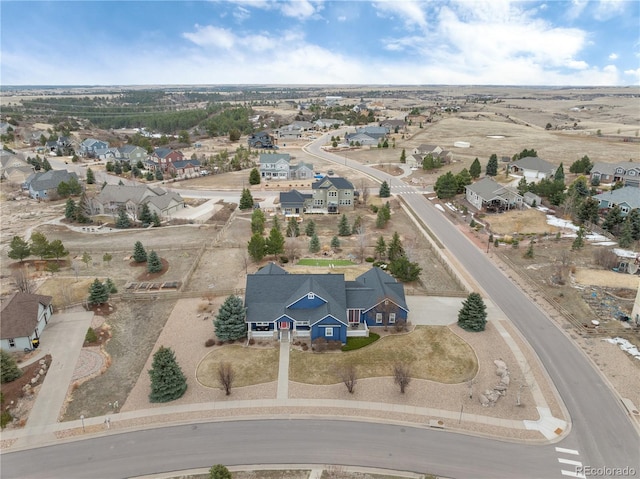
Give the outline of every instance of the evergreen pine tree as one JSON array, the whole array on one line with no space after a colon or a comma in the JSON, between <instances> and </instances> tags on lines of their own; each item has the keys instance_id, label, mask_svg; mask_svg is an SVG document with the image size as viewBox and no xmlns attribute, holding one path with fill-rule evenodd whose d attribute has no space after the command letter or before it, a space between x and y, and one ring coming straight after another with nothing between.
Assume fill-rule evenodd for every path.
<instances>
[{"instance_id":1,"label":"evergreen pine tree","mask_svg":"<svg viewBox=\"0 0 640 479\"><path fill-rule=\"evenodd\" d=\"M403 147L400 158L400 163L405 164L406 164L406 153L404 148Z\"/></svg>"},{"instance_id":2,"label":"evergreen pine tree","mask_svg":"<svg viewBox=\"0 0 640 479\"><path fill-rule=\"evenodd\" d=\"M333 249L336 249L340 247L340 241L338 237L337 236L333 236L333 237L330 244Z\"/></svg>"},{"instance_id":3,"label":"evergreen pine tree","mask_svg":"<svg viewBox=\"0 0 640 479\"><path fill-rule=\"evenodd\" d=\"M376 228L381 229L385 227L387 223L386 217L383 208L379 208L377 213L376 222Z\"/></svg>"},{"instance_id":4,"label":"evergreen pine tree","mask_svg":"<svg viewBox=\"0 0 640 479\"><path fill-rule=\"evenodd\" d=\"M133 258L136 263L142 263L147 261L147 254L144 248L144 247L140 241L136 241L134 245L134 247Z\"/></svg>"},{"instance_id":5,"label":"evergreen pine tree","mask_svg":"<svg viewBox=\"0 0 640 479\"><path fill-rule=\"evenodd\" d=\"M283 236L279 229L274 226L270 231L270 235L266 240L265 250L267 254L272 254L275 256L284 252L284 245L285 241Z\"/></svg>"},{"instance_id":6,"label":"evergreen pine tree","mask_svg":"<svg viewBox=\"0 0 640 479\"><path fill-rule=\"evenodd\" d=\"M105 285L100 281L96 278L89 288L89 292L88 303L91 305L100 305L108 302L109 294Z\"/></svg>"},{"instance_id":7,"label":"evergreen pine tree","mask_svg":"<svg viewBox=\"0 0 640 479\"><path fill-rule=\"evenodd\" d=\"M140 213L139 216L139 220L144 224L151 224L153 220L152 217L148 204L144 203L141 207Z\"/></svg>"},{"instance_id":8,"label":"evergreen pine tree","mask_svg":"<svg viewBox=\"0 0 640 479\"><path fill-rule=\"evenodd\" d=\"M68 198L68 199L65 205L65 218L67 219L74 220L76 215L76 205L75 201L71 198Z\"/></svg>"},{"instance_id":9,"label":"evergreen pine tree","mask_svg":"<svg viewBox=\"0 0 640 479\"><path fill-rule=\"evenodd\" d=\"M470 331L483 331L485 328L487 315L486 306L480 294L473 292L468 295L468 296L458 314L458 325L464 329Z\"/></svg>"},{"instance_id":10,"label":"evergreen pine tree","mask_svg":"<svg viewBox=\"0 0 640 479\"><path fill-rule=\"evenodd\" d=\"M351 230L351 234L359 234L361 229L363 226L362 222L363 220L361 215L357 215L352 226Z\"/></svg>"},{"instance_id":11,"label":"evergreen pine tree","mask_svg":"<svg viewBox=\"0 0 640 479\"><path fill-rule=\"evenodd\" d=\"M400 256L400 257L391 262L388 266L388 270L394 277L403 282L411 282L417 280L422 270L418 263L412 262L405 256Z\"/></svg>"},{"instance_id":12,"label":"evergreen pine tree","mask_svg":"<svg viewBox=\"0 0 640 479\"><path fill-rule=\"evenodd\" d=\"M22 370L18 366L15 360L12 355L5 351L0 348L0 383L4 384L13 381L18 378L22 375Z\"/></svg>"},{"instance_id":13,"label":"evergreen pine tree","mask_svg":"<svg viewBox=\"0 0 640 479\"><path fill-rule=\"evenodd\" d=\"M242 193L239 204L239 209L241 210L245 210L253 208L254 201L250 191L247 187L242 190Z\"/></svg>"},{"instance_id":14,"label":"evergreen pine tree","mask_svg":"<svg viewBox=\"0 0 640 479\"><path fill-rule=\"evenodd\" d=\"M250 173L249 178L249 184L252 185L256 185L260 184L261 180L260 173L257 168L253 168Z\"/></svg>"},{"instance_id":15,"label":"evergreen pine tree","mask_svg":"<svg viewBox=\"0 0 640 479\"><path fill-rule=\"evenodd\" d=\"M241 298L231 294L222 304L214 321L215 333L218 338L223 341L234 341L246 337L247 331L247 327L245 321L245 315L246 311Z\"/></svg>"},{"instance_id":16,"label":"evergreen pine tree","mask_svg":"<svg viewBox=\"0 0 640 479\"><path fill-rule=\"evenodd\" d=\"M610 209L606 216L602 227L606 230L615 235L617 234L619 227L623 220L622 213L620 207L617 205Z\"/></svg>"},{"instance_id":17,"label":"evergreen pine tree","mask_svg":"<svg viewBox=\"0 0 640 479\"><path fill-rule=\"evenodd\" d=\"M481 173L481 166L480 162L478 158L475 158L475 159L472 163L469 169L469 172L472 178L475 179L479 178L479 177Z\"/></svg>"},{"instance_id":18,"label":"evergreen pine tree","mask_svg":"<svg viewBox=\"0 0 640 479\"><path fill-rule=\"evenodd\" d=\"M45 157L42 162L42 168L46 173L46 171L50 171L52 168L51 164L50 163L46 157Z\"/></svg>"},{"instance_id":19,"label":"evergreen pine tree","mask_svg":"<svg viewBox=\"0 0 640 479\"><path fill-rule=\"evenodd\" d=\"M618 241L620 248L628 248L633 244L632 228L631 219L627 216L623 223Z\"/></svg>"},{"instance_id":20,"label":"evergreen pine tree","mask_svg":"<svg viewBox=\"0 0 640 479\"><path fill-rule=\"evenodd\" d=\"M124 208L120 208L118 212L118 217L116 221L116 228L123 229L129 228L131 225L130 220Z\"/></svg>"},{"instance_id":21,"label":"evergreen pine tree","mask_svg":"<svg viewBox=\"0 0 640 479\"><path fill-rule=\"evenodd\" d=\"M584 240L585 232L584 227L580 226L577 232L577 235L572 244L572 250L578 250L583 248L584 246Z\"/></svg>"},{"instance_id":22,"label":"evergreen pine tree","mask_svg":"<svg viewBox=\"0 0 640 479\"><path fill-rule=\"evenodd\" d=\"M387 257L389 261L394 261L405 255L404 249L401 243L399 235L397 232L394 232L392 239L388 246Z\"/></svg>"},{"instance_id":23,"label":"evergreen pine tree","mask_svg":"<svg viewBox=\"0 0 640 479\"><path fill-rule=\"evenodd\" d=\"M348 220L345 214L343 214L340 220L339 225L339 229L338 234L341 236L350 236L351 232L351 229L349 225Z\"/></svg>"},{"instance_id":24,"label":"evergreen pine tree","mask_svg":"<svg viewBox=\"0 0 640 479\"><path fill-rule=\"evenodd\" d=\"M377 241L375 248L375 253L377 258L380 259L384 259L386 255L387 246L383 236L380 236Z\"/></svg>"},{"instance_id":25,"label":"evergreen pine tree","mask_svg":"<svg viewBox=\"0 0 640 479\"><path fill-rule=\"evenodd\" d=\"M498 165L498 161L497 156L495 153L491 155L486 168L486 175L489 176L495 176L497 175Z\"/></svg>"},{"instance_id":26,"label":"evergreen pine tree","mask_svg":"<svg viewBox=\"0 0 640 479\"><path fill-rule=\"evenodd\" d=\"M14 236L11 241L9 247L8 256L9 258L19 260L21 263L26 258L31 255L31 248L28 242L24 240L18 236Z\"/></svg>"},{"instance_id":27,"label":"evergreen pine tree","mask_svg":"<svg viewBox=\"0 0 640 479\"><path fill-rule=\"evenodd\" d=\"M294 238L299 236L300 234L299 225L296 218L292 216L293 217L290 217L287 223L286 236L288 237L292 237Z\"/></svg>"},{"instance_id":28,"label":"evergreen pine tree","mask_svg":"<svg viewBox=\"0 0 640 479\"><path fill-rule=\"evenodd\" d=\"M633 240L640 240L640 208L635 208L629 212L627 216L628 220L630 221L631 225L632 236Z\"/></svg>"},{"instance_id":29,"label":"evergreen pine tree","mask_svg":"<svg viewBox=\"0 0 640 479\"><path fill-rule=\"evenodd\" d=\"M313 236L315 233L315 231L316 225L314 220L310 220L307 224L305 228L305 235L309 237Z\"/></svg>"},{"instance_id":30,"label":"evergreen pine tree","mask_svg":"<svg viewBox=\"0 0 640 479\"><path fill-rule=\"evenodd\" d=\"M162 271L162 263L160 258L153 249L148 256L147 265L147 269L148 273L154 273Z\"/></svg>"},{"instance_id":31,"label":"evergreen pine tree","mask_svg":"<svg viewBox=\"0 0 640 479\"><path fill-rule=\"evenodd\" d=\"M253 234L257 233L261 234L264 232L265 222L265 216L262 210L257 208L252 212L251 225L251 229Z\"/></svg>"},{"instance_id":32,"label":"evergreen pine tree","mask_svg":"<svg viewBox=\"0 0 640 479\"><path fill-rule=\"evenodd\" d=\"M89 184L94 184L95 182L95 177L93 171L92 172L91 168L87 168L86 173L86 183Z\"/></svg>"},{"instance_id":33,"label":"evergreen pine tree","mask_svg":"<svg viewBox=\"0 0 640 479\"><path fill-rule=\"evenodd\" d=\"M248 243L248 252L252 259L256 262L258 262L264 258L266 249L265 240L261 233L254 233Z\"/></svg>"},{"instance_id":34,"label":"evergreen pine tree","mask_svg":"<svg viewBox=\"0 0 640 479\"><path fill-rule=\"evenodd\" d=\"M554 176L554 181L564 183L565 177L562 161L559 166L556 170Z\"/></svg>"},{"instance_id":35,"label":"evergreen pine tree","mask_svg":"<svg viewBox=\"0 0 640 479\"><path fill-rule=\"evenodd\" d=\"M151 391L149 395L150 402L155 403L163 403L178 399L183 396L187 388L187 380L176 360L174 352L169 348L161 346L153 357L152 368L148 371L151 379Z\"/></svg>"},{"instance_id":36,"label":"evergreen pine tree","mask_svg":"<svg viewBox=\"0 0 640 479\"><path fill-rule=\"evenodd\" d=\"M320 251L320 242L318 236L314 233L311 238L309 245L309 251L312 253L316 253Z\"/></svg>"},{"instance_id":37,"label":"evergreen pine tree","mask_svg":"<svg viewBox=\"0 0 640 479\"><path fill-rule=\"evenodd\" d=\"M211 467L209 471L209 479L232 479L232 475L228 468L220 464L218 464Z\"/></svg>"},{"instance_id":38,"label":"evergreen pine tree","mask_svg":"<svg viewBox=\"0 0 640 479\"><path fill-rule=\"evenodd\" d=\"M457 187L457 193L465 193L465 187L472 183L472 178L469 172L465 167L455 176Z\"/></svg>"},{"instance_id":39,"label":"evergreen pine tree","mask_svg":"<svg viewBox=\"0 0 640 479\"><path fill-rule=\"evenodd\" d=\"M387 198L391 196L391 192L390 187L386 180L382 182L382 183L379 190L379 194L380 198Z\"/></svg>"},{"instance_id":40,"label":"evergreen pine tree","mask_svg":"<svg viewBox=\"0 0 640 479\"><path fill-rule=\"evenodd\" d=\"M159 227L161 226L161 222L160 218L157 213L157 212L154 211L152 215L152 223L154 227Z\"/></svg>"},{"instance_id":41,"label":"evergreen pine tree","mask_svg":"<svg viewBox=\"0 0 640 479\"><path fill-rule=\"evenodd\" d=\"M155 179L158 181L162 181L164 178L162 171L160 169L156 169L155 172Z\"/></svg>"},{"instance_id":42,"label":"evergreen pine tree","mask_svg":"<svg viewBox=\"0 0 640 479\"><path fill-rule=\"evenodd\" d=\"M105 287L110 295L113 294L117 294L118 291L117 288L111 278L107 278L107 280L105 282Z\"/></svg>"},{"instance_id":43,"label":"evergreen pine tree","mask_svg":"<svg viewBox=\"0 0 640 479\"><path fill-rule=\"evenodd\" d=\"M443 175L439 176L436 181L434 189L439 199L446 199L451 198L455 196L458 189L458 185L455 177L452 172L449 171Z\"/></svg>"}]
</instances>

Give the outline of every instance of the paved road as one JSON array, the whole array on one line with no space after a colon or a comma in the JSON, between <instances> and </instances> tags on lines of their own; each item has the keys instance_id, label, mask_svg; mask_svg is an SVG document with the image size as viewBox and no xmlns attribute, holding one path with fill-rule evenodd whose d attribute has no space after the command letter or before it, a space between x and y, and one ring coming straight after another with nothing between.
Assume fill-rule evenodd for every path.
<instances>
[{"instance_id":1,"label":"paved road","mask_svg":"<svg viewBox=\"0 0 640 479\"><path fill-rule=\"evenodd\" d=\"M546 460L554 446L532 446L525 448L517 444L404 426L357 422L306 419L300 420L279 419L271 420L221 422L163 428L110 436L2 455L2 478L114 478L206 467L219 462L228 465L293 463L310 464L341 464L435 473L447 477L481 479L485 478L534 479L561 477L557 462Z\"/></svg>"}]
</instances>

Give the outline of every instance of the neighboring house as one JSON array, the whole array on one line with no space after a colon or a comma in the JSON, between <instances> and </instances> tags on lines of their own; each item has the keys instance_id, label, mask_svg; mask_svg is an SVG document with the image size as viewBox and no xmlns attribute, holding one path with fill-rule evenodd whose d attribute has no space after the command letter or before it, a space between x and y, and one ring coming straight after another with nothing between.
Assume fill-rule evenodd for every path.
<instances>
[{"instance_id":1,"label":"neighboring house","mask_svg":"<svg viewBox=\"0 0 640 479\"><path fill-rule=\"evenodd\" d=\"M419 154L411 154L406 157L407 165L412 168L421 168L423 163L423 156Z\"/></svg>"},{"instance_id":2,"label":"neighboring house","mask_svg":"<svg viewBox=\"0 0 640 479\"><path fill-rule=\"evenodd\" d=\"M590 181L597 179L601 185L611 185L618 182L622 182L624 186L640 187L640 165L632 162L626 162L614 164L598 162L594 164L590 174Z\"/></svg>"},{"instance_id":3,"label":"neighboring house","mask_svg":"<svg viewBox=\"0 0 640 479\"><path fill-rule=\"evenodd\" d=\"M314 123L308 121L298 120L300 121L295 121L290 124L292 127L300 129L302 131L308 131L315 130L316 126Z\"/></svg>"},{"instance_id":4,"label":"neighboring house","mask_svg":"<svg viewBox=\"0 0 640 479\"><path fill-rule=\"evenodd\" d=\"M396 127L400 133L406 130L406 124L405 120L395 119L388 119L379 123L379 126L387 128L389 132L396 132Z\"/></svg>"},{"instance_id":5,"label":"neighboring house","mask_svg":"<svg viewBox=\"0 0 640 479\"><path fill-rule=\"evenodd\" d=\"M415 125L423 124L431 121L430 117L426 115L418 114L416 115L407 115L406 117L406 121L408 124Z\"/></svg>"},{"instance_id":6,"label":"neighboring house","mask_svg":"<svg viewBox=\"0 0 640 479\"><path fill-rule=\"evenodd\" d=\"M259 156L260 166L260 173L262 178L268 180L310 179L314 177L313 164L302 162L296 165L290 165L290 154L268 153L264 153Z\"/></svg>"},{"instance_id":7,"label":"neighboring house","mask_svg":"<svg viewBox=\"0 0 640 479\"><path fill-rule=\"evenodd\" d=\"M274 139L269 133L265 131L261 131L253 134L248 137L248 143L249 147L260 148L272 148L275 144Z\"/></svg>"},{"instance_id":8,"label":"neighboring house","mask_svg":"<svg viewBox=\"0 0 640 479\"><path fill-rule=\"evenodd\" d=\"M315 121L315 124L318 128L323 129L327 129L335 127L338 127L344 124L344 121L335 119L327 119L323 118Z\"/></svg>"},{"instance_id":9,"label":"neighboring house","mask_svg":"<svg viewBox=\"0 0 640 479\"><path fill-rule=\"evenodd\" d=\"M178 193L173 192L157 187L151 187L144 185L131 186L121 185L105 185L98 195L93 200L93 207L96 214L116 214L122 207L132 218L137 219L143 204L147 204L151 213L157 213L161 218L169 216L184 207L184 201Z\"/></svg>"},{"instance_id":10,"label":"neighboring house","mask_svg":"<svg viewBox=\"0 0 640 479\"><path fill-rule=\"evenodd\" d=\"M34 173L34 168L29 165L26 166L10 167L3 170L1 176L2 179L14 184L20 185L24 184L27 179Z\"/></svg>"},{"instance_id":11,"label":"neighboring house","mask_svg":"<svg viewBox=\"0 0 640 479\"><path fill-rule=\"evenodd\" d=\"M110 147L108 142L107 142L91 138L87 138L79 144L79 152L80 156L93 158L97 158L96 150L104 150Z\"/></svg>"},{"instance_id":12,"label":"neighboring house","mask_svg":"<svg viewBox=\"0 0 640 479\"><path fill-rule=\"evenodd\" d=\"M540 206L541 204L542 198L539 196L531 192L525 192L523 196L524 201L527 205L532 206L535 204L536 206Z\"/></svg>"},{"instance_id":13,"label":"neighboring house","mask_svg":"<svg viewBox=\"0 0 640 479\"><path fill-rule=\"evenodd\" d=\"M283 214L288 217L293 216L297 217L306 211L306 206L312 203L313 194L300 193L296 189L286 192L280 192L279 197L280 209Z\"/></svg>"},{"instance_id":14,"label":"neighboring house","mask_svg":"<svg viewBox=\"0 0 640 479\"><path fill-rule=\"evenodd\" d=\"M93 157L105 161L113 161L117 160L119 153L118 148L114 147L107 148L97 148L93 153Z\"/></svg>"},{"instance_id":15,"label":"neighboring house","mask_svg":"<svg viewBox=\"0 0 640 479\"><path fill-rule=\"evenodd\" d=\"M29 197L36 199L47 199L51 197L51 195L57 193L57 189L60 183L64 182L68 183L73 178L78 179L76 172L69 172L66 170L50 170L45 172L36 172L31 174L24 183L23 188L29 191Z\"/></svg>"},{"instance_id":16,"label":"neighboring house","mask_svg":"<svg viewBox=\"0 0 640 479\"><path fill-rule=\"evenodd\" d=\"M624 217L632 210L640 207L640 192L637 187L626 186L615 190L609 191L593 196L594 199L598 200L600 210L608 210L618 205Z\"/></svg>"},{"instance_id":17,"label":"neighboring house","mask_svg":"<svg viewBox=\"0 0 640 479\"><path fill-rule=\"evenodd\" d=\"M312 342L320 338L345 343L348 336L368 336L370 326L386 326L407 320L408 312L403 285L379 268L374 268L357 277L355 281L346 281L343 274L290 274L275 264L271 263L255 273L247 276L245 297L246 319L249 338L265 338L288 341L294 338L307 338Z\"/></svg>"},{"instance_id":18,"label":"neighboring house","mask_svg":"<svg viewBox=\"0 0 640 479\"><path fill-rule=\"evenodd\" d=\"M384 140L389 133L389 128L382 126L366 126L364 127L356 128L355 134L363 134L381 141Z\"/></svg>"},{"instance_id":19,"label":"neighboring house","mask_svg":"<svg viewBox=\"0 0 640 479\"><path fill-rule=\"evenodd\" d=\"M507 167L509 173L515 175L522 176L529 182L534 182L542 179L554 177L556 166L538 157L525 157L523 158L511 163Z\"/></svg>"},{"instance_id":20,"label":"neighboring house","mask_svg":"<svg viewBox=\"0 0 640 479\"><path fill-rule=\"evenodd\" d=\"M151 155L150 160L155 165L154 170L159 168L162 172L166 172L168 168L171 163L183 161L185 159L183 153L178 150L174 150L164 147L156 148Z\"/></svg>"},{"instance_id":21,"label":"neighboring house","mask_svg":"<svg viewBox=\"0 0 640 479\"><path fill-rule=\"evenodd\" d=\"M501 185L489 177L486 177L465 187L466 193L466 200L479 210L496 211L522 207L524 199L516 190L510 187Z\"/></svg>"},{"instance_id":22,"label":"neighboring house","mask_svg":"<svg viewBox=\"0 0 640 479\"><path fill-rule=\"evenodd\" d=\"M170 175L175 176L184 176L188 177L192 176L199 175L201 164L199 160L195 159L187 159L182 161L176 161L169 164L167 171Z\"/></svg>"},{"instance_id":23,"label":"neighboring house","mask_svg":"<svg viewBox=\"0 0 640 479\"><path fill-rule=\"evenodd\" d=\"M46 151L57 154L58 150L63 150L64 148L73 147L73 143L70 138L63 136L59 136L57 140L53 141L47 141L45 145Z\"/></svg>"},{"instance_id":24,"label":"neighboring house","mask_svg":"<svg viewBox=\"0 0 640 479\"><path fill-rule=\"evenodd\" d=\"M368 135L360 133L355 133L351 134L345 134L345 140L349 145L354 144L352 145L369 146L377 146L379 142L378 139Z\"/></svg>"},{"instance_id":25,"label":"neighboring house","mask_svg":"<svg viewBox=\"0 0 640 479\"><path fill-rule=\"evenodd\" d=\"M8 352L28 350L38 346L41 334L51 318L53 311L51 296L14 292L11 296L2 300L0 308L0 348Z\"/></svg>"},{"instance_id":26,"label":"neighboring house","mask_svg":"<svg viewBox=\"0 0 640 479\"><path fill-rule=\"evenodd\" d=\"M275 132L279 139L300 139L302 136L302 131L303 131L300 127L292 125L287 125L275 131Z\"/></svg>"},{"instance_id":27,"label":"neighboring house","mask_svg":"<svg viewBox=\"0 0 640 479\"><path fill-rule=\"evenodd\" d=\"M143 148L135 145L125 145L117 149L118 153L117 158L121 161L128 162L134 165L139 161L143 162L147 159L148 155L147 151Z\"/></svg>"},{"instance_id":28,"label":"neighboring house","mask_svg":"<svg viewBox=\"0 0 640 479\"><path fill-rule=\"evenodd\" d=\"M338 213L340 207L346 207L351 209L355 207L355 188L351 182L341 177L325 177L320 180L312 184L312 202L307 212L320 213Z\"/></svg>"},{"instance_id":29,"label":"neighboring house","mask_svg":"<svg viewBox=\"0 0 640 479\"><path fill-rule=\"evenodd\" d=\"M412 153L421 155L423 158L427 155L430 154L435 157L440 155L444 150L440 147L436 145L421 144L415 148Z\"/></svg>"},{"instance_id":30,"label":"neighboring house","mask_svg":"<svg viewBox=\"0 0 640 479\"><path fill-rule=\"evenodd\" d=\"M356 105L352 108L352 111L356 113L364 113L368 112L368 108L369 110L367 103L363 102Z\"/></svg>"}]
</instances>

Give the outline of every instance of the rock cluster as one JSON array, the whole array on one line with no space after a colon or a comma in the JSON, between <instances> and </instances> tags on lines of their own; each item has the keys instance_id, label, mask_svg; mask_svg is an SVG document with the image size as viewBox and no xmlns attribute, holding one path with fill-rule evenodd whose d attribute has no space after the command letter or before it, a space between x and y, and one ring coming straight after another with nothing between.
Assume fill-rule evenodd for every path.
<instances>
[{"instance_id":1,"label":"rock cluster","mask_svg":"<svg viewBox=\"0 0 640 479\"><path fill-rule=\"evenodd\" d=\"M480 394L479 399L482 406L487 407L493 407L500 397L506 395L507 390L510 383L510 378L509 371L505 362L501 360L494 360L494 364L496 367L496 375L500 377L499 383L491 389L485 390L483 394Z\"/></svg>"}]
</instances>

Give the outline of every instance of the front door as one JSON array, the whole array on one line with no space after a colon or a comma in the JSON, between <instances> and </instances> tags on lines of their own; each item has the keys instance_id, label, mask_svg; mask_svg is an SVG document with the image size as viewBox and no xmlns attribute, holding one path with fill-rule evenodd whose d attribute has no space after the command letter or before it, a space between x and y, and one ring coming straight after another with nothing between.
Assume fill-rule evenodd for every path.
<instances>
[{"instance_id":1,"label":"front door","mask_svg":"<svg viewBox=\"0 0 640 479\"><path fill-rule=\"evenodd\" d=\"M290 334L289 328L290 326L288 321L281 321L280 323L279 321L280 336L280 340L284 342L289 342Z\"/></svg>"}]
</instances>

